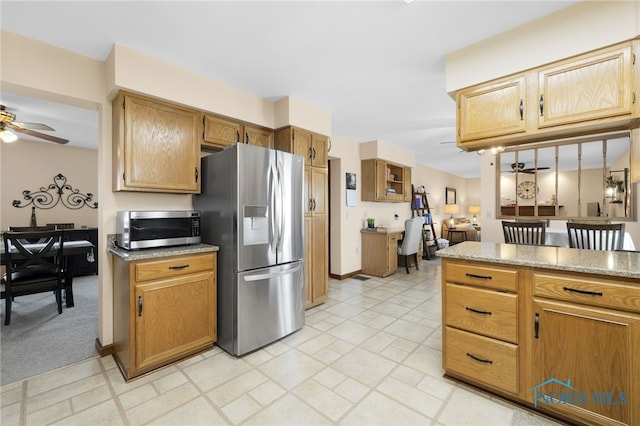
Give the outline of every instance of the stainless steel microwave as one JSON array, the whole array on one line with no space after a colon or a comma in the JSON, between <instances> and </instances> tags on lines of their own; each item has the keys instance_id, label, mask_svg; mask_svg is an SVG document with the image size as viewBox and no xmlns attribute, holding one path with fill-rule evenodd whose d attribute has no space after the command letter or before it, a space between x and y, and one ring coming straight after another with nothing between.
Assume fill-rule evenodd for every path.
<instances>
[{"instance_id":1,"label":"stainless steel microwave","mask_svg":"<svg viewBox=\"0 0 640 426\"><path fill-rule=\"evenodd\" d=\"M196 244L201 242L200 225L200 212L191 210L183 211L174 210L172 211L118 211L116 221L116 244L120 247L128 250L146 248L152 248L182 245Z\"/></svg>"}]
</instances>

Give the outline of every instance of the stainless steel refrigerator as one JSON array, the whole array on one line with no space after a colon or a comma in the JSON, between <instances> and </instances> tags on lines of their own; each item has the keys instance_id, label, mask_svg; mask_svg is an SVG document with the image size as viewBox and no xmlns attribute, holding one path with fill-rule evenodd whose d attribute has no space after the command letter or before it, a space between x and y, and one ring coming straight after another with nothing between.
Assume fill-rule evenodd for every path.
<instances>
[{"instance_id":1,"label":"stainless steel refrigerator","mask_svg":"<svg viewBox=\"0 0 640 426\"><path fill-rule=\"evenodd\" d=\"M202 192L194 197L195 208L201 211L201 242L218 245L218 337L217 344L232 355L243 355L277 340L301 328L304 324L304 221L303 188L304 158L300 156L245 144L235 144L224 150L202 158Z\"/></svg>"}]
</instances>

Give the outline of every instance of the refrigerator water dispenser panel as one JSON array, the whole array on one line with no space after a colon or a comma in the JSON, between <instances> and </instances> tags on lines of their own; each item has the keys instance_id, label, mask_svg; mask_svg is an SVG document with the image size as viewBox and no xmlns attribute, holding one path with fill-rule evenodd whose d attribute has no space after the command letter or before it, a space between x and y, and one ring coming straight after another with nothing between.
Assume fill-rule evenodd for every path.
<instances>
[{"instance_id":1,"label":"refrigerator water dispenser panel","mask_svg":"<svg viewBox=\"0 0 640 426\"><path fill-rule=\"evenodd\" d=\"M245 205L243 208L243 245L250 245L269 244L269 231L267 213L267 206L257 206Z\"/></svg>"}]
</instances>

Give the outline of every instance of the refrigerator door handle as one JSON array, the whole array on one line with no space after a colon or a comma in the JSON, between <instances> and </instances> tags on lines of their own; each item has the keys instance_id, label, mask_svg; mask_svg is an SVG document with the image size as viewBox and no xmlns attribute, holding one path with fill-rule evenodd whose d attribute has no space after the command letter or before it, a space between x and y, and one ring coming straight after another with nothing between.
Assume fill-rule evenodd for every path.
<instances>
[{"instance_id":1,"label":"refrigerator door handle","mask_svg":"<svg viewBox=\"0 0 640 426\"><path fill-rule=\"evenodd\" d=\"M249 282L262 280L277 277L284 274L290 274L296 272L302 268L302 263L291 269L282 270L275 272L267 273L263 274L249 275L244 278L245 281Z\"/></svg>"},{"instance_id":2,"label":"refrigerator door handle","mask_svg":"<svg viewBox=\"0 0 640 426\"><path fill-rule=\"evenodd\" d=\"M277 166L278 174L279 205L278 208L280 213L279 222L279 228L278 245L277 247L278 253L281 253L284 241L283 234L284 234L285 218L285 213L284 198L285 200L283 177L281 172L282 164L278 162Z\"/></svg>"},{"instance_id":3,"label":"refrigerator door handle","mask_svg":"<svg viewBox=\"0 0 640 426\"><path fill-rule=\"evenodd\" d=\"M269 231L269 244L271 251L277 251L276 244L273 243L276 239L275 231L276 233L276 221L275 214L276 204L275 199L276 195L275 186L275 179L276 177L272 166L269 167L268 189L269 191L268 197Z\"/></svg>"}]
</instances>

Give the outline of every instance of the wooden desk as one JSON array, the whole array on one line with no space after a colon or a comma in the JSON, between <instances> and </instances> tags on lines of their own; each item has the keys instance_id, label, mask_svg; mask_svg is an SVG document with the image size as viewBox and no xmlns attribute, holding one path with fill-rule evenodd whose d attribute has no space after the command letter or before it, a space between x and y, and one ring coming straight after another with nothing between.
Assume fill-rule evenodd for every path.
<instances>
[{"instance_id":1,"label":"wooden desk","mask_svg":"<svg viewBox=\"0 0 640 426\"><path fill-rule=\"evenodd\" d=\"M74 274L74 263L73 258L76 256L84 256L94 251L95 247L90 241L84 240L80 240L78 241L65 241L64 244L65 270L65 282L64 286L66 299L66 304L67 308L74 306L73 291L72 287ZM0 265L5 265L6 259L4 247L4 243L0 245ZM29 244L25 246L27 247L33 246L36 247L40 244Z\"/></svg>"},{"instance_id":2,"label":"wooden desk","mask_svg":"<svg viewBox=\"0 0 640 426\"><path fill-rule=\"evenodd\" d=\"M394 273L398 267L398 240L402 239L404 230L388 229L381 231L375 230L361 229L361 238L362 246L361 251L362 261L361 270L363 274L371 275L381 277L385 277Z\"/></svg>"}]
</instances>

